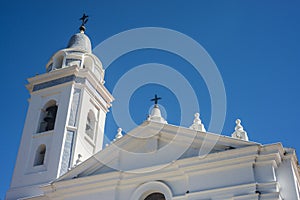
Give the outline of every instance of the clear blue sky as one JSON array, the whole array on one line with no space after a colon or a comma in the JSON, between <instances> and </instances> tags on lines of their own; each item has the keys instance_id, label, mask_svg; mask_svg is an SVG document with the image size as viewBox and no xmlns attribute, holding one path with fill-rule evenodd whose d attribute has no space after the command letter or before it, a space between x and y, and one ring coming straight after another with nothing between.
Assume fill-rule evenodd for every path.
<instances>
[{"instance_id":1,"label":"clear blue sky","mask_svg":"<svg viewBox=\"0 0 300 200\"><path fill-rule=\"evenodd\" d=\"M209 0L191 1L115 1L15 1L1 1L0 6L1 16L0 20L1 30L0 36L1 52L1 104L0 149L1 155L0 198L4 199L5 192L9 187L27 110L29 94L25 88L26 79L45 72L45 65L53 53L65 47L72 34L76 33L80 23L78 20L85 11L90 17L87 27L87 33L95 46L110 36L129 29L141 27L162 27L172 29L186 34L202 45L210 55L218 67L224 82L227 98L227 109L225 125L222 134L229 136L234 129L234 122L236 118L241 118L250 140L265 144L269 143L282 142L284 146L300 150L298 123L300 112L300 81L299 77L300 69L300 1L292 1L286 2L277 0L261 1L213 1ZM120 77L134 66L151 62L162 63L173 67L186 76L197 92L201 108L201 115L204 123L207 127L210 119L210 97L204 82L200 77L195 76L192 67L186 62L175 55L160 51L152 50L146 50L130 53L119 58L106 72L106 85L110 91ZM166 88L153 84L139 88L132 96L129 107L133 118L137 124L141 123L146 117L149 108L152 104L149 100L156 92L164 99L160 102L166 109L168 116L168 123L179 125L180 110L175 95ZM106 135L111 139L116 132L117 128L109 112L106 127Z\"/></svg>"}]
</instances>

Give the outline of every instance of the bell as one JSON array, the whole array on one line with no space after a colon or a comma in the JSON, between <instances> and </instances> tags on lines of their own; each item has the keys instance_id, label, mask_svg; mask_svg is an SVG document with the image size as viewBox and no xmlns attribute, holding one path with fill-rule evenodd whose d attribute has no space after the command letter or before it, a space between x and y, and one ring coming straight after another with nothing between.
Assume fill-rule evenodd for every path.
<instances>
[{"instance_id":1,"label":"bell","mask_svg":"<svg viewBox=\"0 0 300 200\"><path fill-rule=\"evenodd\" d=\"M44 119L44 121L48 122L53 121L54 117L52 114L53 113L47 113L47 114Z\"/></svg>"},{"instance_id":2,"label":"bell","mask_svg":"<svg viewBox=\"0 0 300 200\"><path fill-rule=\"evenodd\" d=\"M54 122L55 120L57 108L56 106L53 106L46 109L46 115L44 119L44 121L49 122Z\"/></svg>"},{"instance_id":3,"label":"bell","mask_svg":"<svg viewBox=\"0 0 300 200\"><path fill-rule=\"evenodd\" d=\"M46 117L45 115L44 120L47 124L45 130L46 131L55 129L54 128L55 122L57 110L57 106L52 106L46 109Z\"/></svg>"}]
</instances>

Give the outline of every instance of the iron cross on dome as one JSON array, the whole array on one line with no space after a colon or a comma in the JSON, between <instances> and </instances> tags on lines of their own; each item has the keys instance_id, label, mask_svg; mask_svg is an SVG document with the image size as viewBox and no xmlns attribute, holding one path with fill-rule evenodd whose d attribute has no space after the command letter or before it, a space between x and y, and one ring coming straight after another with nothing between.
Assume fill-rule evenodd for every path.
<instances>
[{"instance_id":1,"label":"iron cross on dome","mask_svg":"<svg viewBox=\"0 0 300 200\"><path fill-rule=\"evenodd\" d=\"M149 101L154 101L154 104L157 105L159 99L160 100L163 98L159 97L155 94L155 97Z\"/></svg>"}]
</instances>

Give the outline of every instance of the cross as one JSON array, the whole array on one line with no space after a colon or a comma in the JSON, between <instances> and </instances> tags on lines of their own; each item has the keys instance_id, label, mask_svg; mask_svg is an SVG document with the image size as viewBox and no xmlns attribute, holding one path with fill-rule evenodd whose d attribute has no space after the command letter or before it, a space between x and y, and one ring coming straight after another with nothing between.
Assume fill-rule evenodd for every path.
<instances>
[{"instance_id":1,"label":"cross","mask_svg":"<svg viewBox=\"0 0 300 200\"><path fill-rule=\"evenodd\" d=\"M149 101L154 101L155 105L157 105L158 101L159 100L163 99L161 97L157 97L156 93L155 95L155 98L154 98Z\"/></svg>"},{"instance_id":2,"label":"cross","mask_svg":"<svg viewBox=\"0 0 300 200\"><path fill-rule=\"evenodd\" d=\"M85 15L85 12L83 15L79 20L80 20L82 21L82 25L80 26L83 26L87 23L88 19L88 15Z\"/></svg>"}]
</instances>

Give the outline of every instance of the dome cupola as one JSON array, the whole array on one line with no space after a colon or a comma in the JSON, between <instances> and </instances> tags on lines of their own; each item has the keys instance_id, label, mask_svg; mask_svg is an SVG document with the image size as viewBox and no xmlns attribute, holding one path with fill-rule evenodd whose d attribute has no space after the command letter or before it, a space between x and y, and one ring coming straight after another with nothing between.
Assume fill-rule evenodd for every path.
<instances>
[{"instance_id":1,"label":"dome cupola","mask_svg":"<svg viewBox=\"0 0 300 200\"><path fill-rule=\"evenodd\" d=\"M80 50L91 54L92 50L91 42L87 35L85 35L83 31L80 31L80 33L78 33L72 36L69 41L67 48L71 48L75 50Z\"/></svg>"},{"instance_id":2,"label":"dome cupola","mask_svg":"<svg viewBox=\"0 0 300 200\"><path fill-rule=\"evenodd\" d=\"M67 48L71 48L77 50L82 50L88 53L92 53L92 47L91 42L87 35L84 34L85 29L86 31L85 24L86 24L88 20L88 16L84 14L83 15L80 19L82 22L82 23L79 29L80 31L81 32L74 35L73 35L69 41Z\"/></svg>"}]
</instances>

